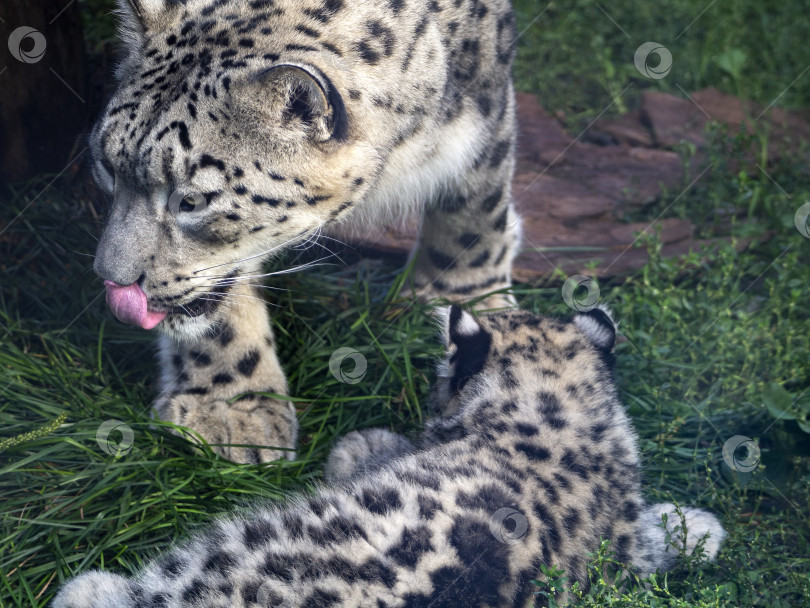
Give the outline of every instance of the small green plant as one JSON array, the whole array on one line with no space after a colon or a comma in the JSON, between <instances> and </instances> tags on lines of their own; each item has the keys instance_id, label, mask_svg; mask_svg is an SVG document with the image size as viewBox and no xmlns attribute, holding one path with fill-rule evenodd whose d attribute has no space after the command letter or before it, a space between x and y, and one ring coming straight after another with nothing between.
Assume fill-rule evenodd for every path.
<instances>
[{"instance_id":1,"label":"small green plant","mask_svg":"<svg viewBox=\"0 0 810 608\"><path fill-rule=\"evenodd\" d=\"M541 568L541 573L544 578L540 579L532 580L531 583L539 588L534 594L545 597L549 608L558 608L557 597L565 594L567 577L564 576L565 572L556 565L549 567L542 563Z\"/></svg>"}]
</instances>

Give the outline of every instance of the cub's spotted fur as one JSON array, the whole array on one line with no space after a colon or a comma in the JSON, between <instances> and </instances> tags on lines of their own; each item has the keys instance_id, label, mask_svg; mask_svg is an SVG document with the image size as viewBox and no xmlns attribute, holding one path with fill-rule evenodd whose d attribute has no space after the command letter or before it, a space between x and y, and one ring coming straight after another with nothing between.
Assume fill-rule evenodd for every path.
<instances>
[{"instance_id":1,"label":"cub's spotted fur","mask_svg":"<svg viewBox=\"0 0 810 608\"><path fill-rule=\"evenodd\" d=\"M105 279L124 287L131 298L145 298L152 319L166 313L162 322L162 392L156 408L161 417L190 426L212 441L294 449L296 430L294 411L287 401L251 396L259 392L285 393L284 375L275 356L264 307L255 287L263 260L337 222L365 230L371 224L421 213L424 221L415 255L413 288L423 299L441 295L460 300L508 286L520 228L509 191L514 162L514 101L510 72L515 40L514 18L508 0L389 0L354 2L343 0L120 0L125 55L117 71L118 87L90 137L95 180L114 198L109 221L99 243L94 269ZM272 449L219 448L224 455L239 461L271 460L283 455ZM247 355L258 359L255 374L241 374L238 365ZM484 306L511 305L507 296L493 296ZM146 318L146 304L126 318Z\"/></svg>"},{"instance_id":2,"label":"cub's spotted fur","mask_svg":"<svg viewBox=\"0 0 810 608\"><path fill-rule=\"evenodd\" d=\"M672 566L678 550L668 545L660 516L666 512L674 543L682 543L673 504L646 505L640 492L638 451L634 432L616 394L611 371L615 327L607 312L597 309L566 322L516 311L477 319L455 307L443 312L447 353L431 401L440 415L430 422L417 444L381 429L348 434L333 450L326 469L332 485L281 508L262 508L216 524L206 533L175 548L131 579L107 572L91 572L72 580L60 591L53 608L218 607L466 608L525 607L536 601L531 580L539 576L542 564L563 567L571 583L587 584L586 559L606 537L620 559L642 574ZM684 508L689 552L702 538L708 558L713 559L725 534L716 518L703 510Z\"/></svg>"}]
</instances>

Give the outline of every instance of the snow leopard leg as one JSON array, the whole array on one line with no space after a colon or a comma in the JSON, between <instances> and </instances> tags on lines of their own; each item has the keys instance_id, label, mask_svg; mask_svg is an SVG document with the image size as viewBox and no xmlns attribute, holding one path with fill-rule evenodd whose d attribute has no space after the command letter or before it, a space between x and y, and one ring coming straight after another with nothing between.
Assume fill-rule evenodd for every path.
<instances>
[{"instance_id":1,"label":"snow leopard leg","mask_svg":"<svg viewBox=\"0 0 810 608\"><path fill-rule=\"evenodd\" d=\"M134 608L137 602L135 588L127 578L116 574L102 571L90 571L82 574L64 584L51 604L51 608L108 608L114 606L118 608Z\"/></svg>"},{"instance_id":2,"label":"snow leopard leg","mask_svg":"<svg viewBox=\"0 0 810 608\"><path fill-rule=\"evenodd\" d=\"M286 379L276 355L273 335L265 303L254 289L241 285L232 289L233 297L223 304L225 317L214 334L196 340L179 342L162 335L160 345L161 381L162 392L155 405L155 411L160 418L192 429L203 436L221 456L237 462L256 463L295 457L298 424L294 407L290 402L256 393L287 394ZM260 447L238 447L230 444L239 444Z\"/></svg>"},{"instance_id":3,"label":"snow leopard leg","mask_svg":"<svg viewBox=\"0 0 810 608\"><path fill-rule=\"evenodd\" d=\"M401 435L379 428L374 428L350 432L338 441L329 454L324 471L325 478L329 483L346 479L358 472L371 470L392 459L411 452L414 447L409 440Z\"/></svg>"},{"instance_id":4,"label":"snow leopard leg","mask_svg":"<svg viewBox=\"0 0 810 608\"><path fill-rule=\"evenodd\" d=\"M642 512L637 524L636 552L632 557L632 565L642 577L659 570L664 571L671 569L676 563L679 550L684 547L686 554L691 555L700 542L707 559L712 562L716 557L726 533L715 515L702 509L685 507L680 509L681 516L674 504L660 503L646 507ZM665 513L668 518L665 531L662 517ZM668 544L666 534L671 535Z\"/></svg>"},{"instance_id":5,"label":"snow leopard leg","mask_svg":"<svg viewBox=\"0 0 810 608\"><path fill-rule=\"evenodd\" d=\"M424 301L441 296L459 302L511 285L511 266L520 241L520 222L515 210L511 192L511 182L514 170L515 103L511 85L505 86L501 115L488 142L483 145L473 165L458 185L448 187L447 191L425 210L418 243L411 257L414 265L413 289ZM478 304L479 309L514 306L514 299L509 293L492 295Z\"/></svg>"}]
</instances>

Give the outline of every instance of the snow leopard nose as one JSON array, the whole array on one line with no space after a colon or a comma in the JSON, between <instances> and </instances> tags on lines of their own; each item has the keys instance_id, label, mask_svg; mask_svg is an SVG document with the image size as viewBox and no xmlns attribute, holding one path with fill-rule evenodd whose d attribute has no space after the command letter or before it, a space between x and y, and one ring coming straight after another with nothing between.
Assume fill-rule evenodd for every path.
<instances>
[{"instance_id":1,"label":"snow leopard nose","mask_svg":"<svg viewBox=\"0 0 810 608\"><path fill-rule=\"evenodd\" d=\"M98 276L107 281L120 285L129 285L138 282L145 275L141 270L131 265L124 265L117 261L115 255L102 254L99 246L94 264L94 270Z\"/></svg>"},{"instance_id":2,"label":"snow leopard nose","mask_svg":"<svg viewBox=\"0 0 810 608\"><path fill-rule=\"evenodd\" d=\"M119 285L130 285L136 282L146 273L148 260L151 254L156 254L158 247L160 228L158 219L154 217L154 212L150 212L151 206L148 200L126 191L117 192L108 223L103 231L97 247L94 270L101 278Z\"/></svg>"},{"instance_id":3,"label":"snow leopard nose","mask_svg":"<svg viewBox=\"0 0 810 608\"><path fill-rule=\"evenodd\" d=\"M137 282L143 278L145 269L142 256L132 239L124 237L108 226L99 242L94 263L94 270L102 279L121 285L129 285Z\"/></svg>"}]
</instances>

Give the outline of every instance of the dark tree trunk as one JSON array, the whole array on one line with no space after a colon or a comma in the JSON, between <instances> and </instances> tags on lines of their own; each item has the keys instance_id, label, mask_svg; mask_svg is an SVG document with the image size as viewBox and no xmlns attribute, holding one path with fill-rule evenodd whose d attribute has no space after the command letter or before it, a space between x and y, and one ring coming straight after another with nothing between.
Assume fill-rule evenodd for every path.
<instances>
[{"instance_id":1,"label":"dark tree trunk","mask_svg":"<svg viewBox=\"0 0 810 608\"><path fill-rule=\"evenodd\" d=\"M89 113L85 88L84 45L79 5L76 0L2 0L0 7L0 179L13 181L25 179L42 172L62 172L84 146L79 138L86 128Z\"/></svg>"}]
</instances>

